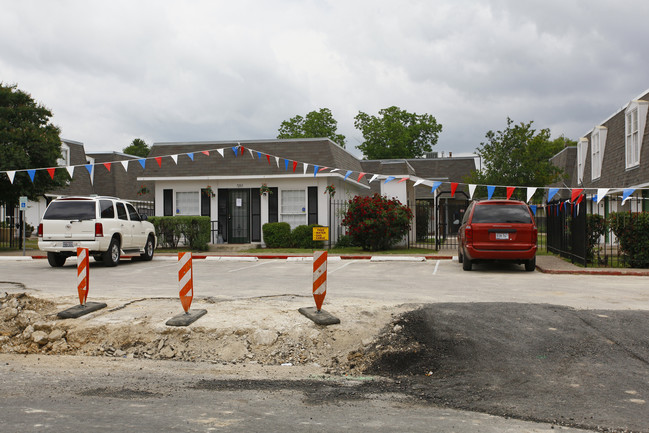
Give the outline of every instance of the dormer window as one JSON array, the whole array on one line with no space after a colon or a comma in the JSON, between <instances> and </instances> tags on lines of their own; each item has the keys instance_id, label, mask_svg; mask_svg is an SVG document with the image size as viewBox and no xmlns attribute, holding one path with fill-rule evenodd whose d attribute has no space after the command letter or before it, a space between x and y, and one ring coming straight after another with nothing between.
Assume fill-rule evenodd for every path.
<instances>
[{"instance_id":1,"label":"dormer window","mask_svg":"<svg viewBox=\"0 0 649 433\"><path fill-rule=\"evenodd\" d=\"M625 111L625 166L627 169L635 167L639 165L642 145L642 141L647 115L647 110L649 106L649 102L640 100L630 102Z\"/></svg>"},{"instance_id":2,"label":"dormer window","mask_svg":"<svg viewBox=\"0 0 649 433\"><path fill-rule=\"evenodd\" d=\"M591 180L595 180L601 177L602 164L607 134L607 128L602 126L598 126L593 129L591 136Z\"/></svg>"},{"instance_id":3,"label":"dormer window","mask_svg":"<svg viewBox=\"0 0 649 433\"><path fill-rule=\"evenodd\" d=\"M64 143L61 146L61 156L62 157L57 160L57 165L62 167L71 165L70 164L70 150L68 145Z\"/></svg>"}]
</instances>

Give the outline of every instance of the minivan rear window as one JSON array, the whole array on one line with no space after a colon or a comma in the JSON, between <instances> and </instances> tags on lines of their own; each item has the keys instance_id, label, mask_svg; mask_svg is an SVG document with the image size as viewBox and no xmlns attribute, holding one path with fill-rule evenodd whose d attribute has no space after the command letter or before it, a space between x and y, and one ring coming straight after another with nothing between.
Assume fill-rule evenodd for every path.
<instances>
[{"instance_id":1,"label":"minivan rear window","mask_svg":"<svg viewBox=\"0 0 649 433\"><path fill-rule=\"evenodd\" d=\"M96 217L95 208L95 201L53 201L48 207L43 217L46 220L84 220L93 219Z\"/></svg>"},{"instance_id":2,"label":"minivan rear window","mask_svg":"<svg viewBox=\"0 0 649 433\"><path fill-rule=\"evenodd\" d=\"M472 219L472 223L533 223L529 212L526 206L520 205L488 205L476 205L475 208Z\"/></svg>"}]
</instances>

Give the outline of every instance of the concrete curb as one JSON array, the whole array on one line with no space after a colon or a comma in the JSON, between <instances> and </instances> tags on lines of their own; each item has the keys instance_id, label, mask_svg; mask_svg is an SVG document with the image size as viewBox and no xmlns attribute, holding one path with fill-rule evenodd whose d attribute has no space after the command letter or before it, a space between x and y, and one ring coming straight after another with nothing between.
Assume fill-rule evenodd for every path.
<instances>
[{"instance_id":1,"label":"concrete curb","mask_svg":"<svg viewBox=\"0 0 649 433\"><path fill-rule=\"evenodd\" d=\"M620 270L619 271L611 270L600 270L596 269L588 270L566 270L548 269L538 265L537 264L536 269L542 273L560 275L592 275L615 276L634 276L649 277L649 271Z\"/></svg>"},{"instance_id":2,"label":"concrete curb","mask_svg":"<svg viewBox=\"0 0 649 433\"><path fill-rule=\"evenodd\" d=\"M34 259L31 257L33 256L0 256L0 261L25 261Z\"/></svg>"},{"instance_id":3,"label":"concrete curb","mask_svg":"<svg viewBox=\"0 0 649 433\"><path fill-rule=\"evenodd\" d=\"M426 257L422 256L372 256L370 260L372 262L392 262L396 261L405 262L426 262Z\"/></svg>"}]
</instances>

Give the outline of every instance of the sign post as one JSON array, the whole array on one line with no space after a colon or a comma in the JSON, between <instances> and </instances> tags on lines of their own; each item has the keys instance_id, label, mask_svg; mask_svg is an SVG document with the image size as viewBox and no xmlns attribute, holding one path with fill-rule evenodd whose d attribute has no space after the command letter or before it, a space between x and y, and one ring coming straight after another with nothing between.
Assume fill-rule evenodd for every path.
<instances>
[{"instance_id":1,"label":"sign post","mask_svg":"<svg viewBox=\"0 0 649 433\"><path fill-rule=\"evenodd\" d=\"M22 238L22 242L23 256L27 255L26 254L26 248L25 243L26 239L25 234L25 212L27 208L28 197L24 196L20 196L19 200L20 206L21 220L22 228L21 226Z\"/></svg>"}]
</instances>

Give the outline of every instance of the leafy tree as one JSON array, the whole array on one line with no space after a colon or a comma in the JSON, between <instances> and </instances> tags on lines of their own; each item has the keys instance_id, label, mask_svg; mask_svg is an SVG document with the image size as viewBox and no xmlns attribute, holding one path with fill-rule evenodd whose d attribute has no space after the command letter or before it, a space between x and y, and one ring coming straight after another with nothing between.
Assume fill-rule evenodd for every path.
<instances>
[{"instance_id":1,"label":"leafy tree","mask_svg":"<svg viewBox=\"0 0 649 433\"><path fill-rule=\"evenodd\" d=\"M33 100L31 95L17 88L17 85L5 85L0 82L0 171L8 171L28 169L57 167L57 159L61 158L61 148L60 129L49 122L52 115L51 111ZM10 205L17 205L20 196L26 196L34 200L49 190L64 185L67 178L64 170L58 170L53 180L46 170L39 170L35 172L33 183L27 172L19 171L15 176L13 184L9 180L8 176L0 175L0 202L4 202Z\"/></svg>"},{"instance_id":2,"label":"leafy tree","mask_svg":"<svg viewBox=\"0 0 649 433\"><path fill-rule=\"evenodd\" d=\"M379 111L379 116L371 116L360 111L355 118L355 127L361 131L365 141L358 147L367 159L415 158L423 156L425 152L432 152L432 146L437 143L439 134L442 130L442 125L437 123L436 118L429 114L422 114L410 113L395 106L392 106Z\"/></svg>"},{"instance_id":3,"label":"leafy tree","mask_svg":"<svg viewBox=\"0 0 649 433\"><path fill-rule=\"evenodd\" d=\"M342 224L348 228L348 233L354 245L360 246L365 250L375 251L380 250L385 250L402 240L409 230L413 216L412 212L408 207L403 205L396 199L389 199L376 193L372 197L366 196L356 196L348 202L348 207Z\"/></svg>"},{"instance_id":4,"label":"leafy tree","mask_svg":"<svg viewBox=\"0 0 649 433\"><path fill-rule=\"evenodd\" d=\"M150 149L144 140L137 138L132 141L131 145L123 149L123 152L127 154L142 157L147 157L149 153Z\"/></svg>"},{"instance_id":5,"label":"leafy tree","mask_svg":"<svg viewBox=\"0 0 649 433\"><path fill-rule=\"evenodd\" d=\"M277 138L281 139L294 138L318 138L325 137L330 139L344 148L346 139L345 135L337 134L337 122L333 117L332 112L327 108L323 108L318 111L311 111L304 117L298 115L287 121L282 121Z\"/></svg>"},{"instance_id":6,"label":"leafy tree","mask_svg":"<svg viewBox=\"0 0 649 433\"><path fill-rule=\"evenodd\" d=\"M475 171L467 179L468 183L487 185L543 187L548 185L559 179L562 174L561 170L550 162L550 158L561 150L569 140L561 137L550 142L550 129L542 129L538 131L532 128L533 122L515 124L508 116L506 129L494 132L490 130L486 134L487 142L482 142L476 153L482 158L482 171ZM526 192L517 190L516 197L526 199ZM482 196L483 191L477 193ZM540 190L537 194L543 194Z\"/></svg>"}]
</instances>

